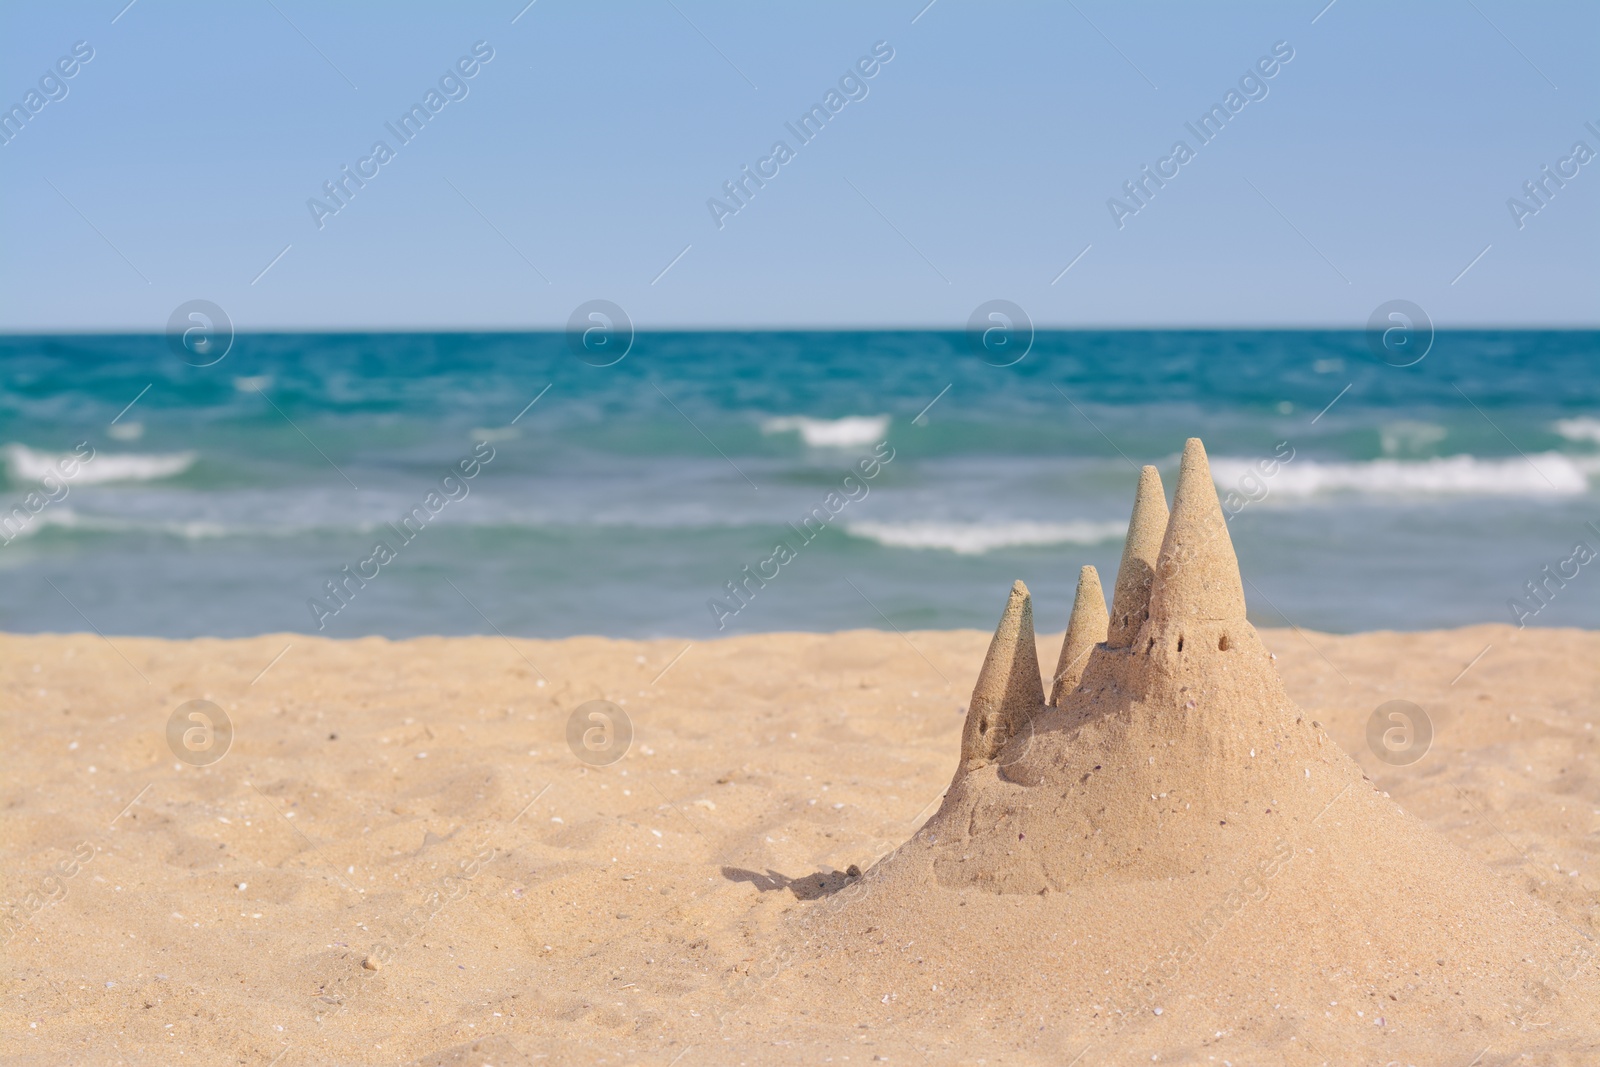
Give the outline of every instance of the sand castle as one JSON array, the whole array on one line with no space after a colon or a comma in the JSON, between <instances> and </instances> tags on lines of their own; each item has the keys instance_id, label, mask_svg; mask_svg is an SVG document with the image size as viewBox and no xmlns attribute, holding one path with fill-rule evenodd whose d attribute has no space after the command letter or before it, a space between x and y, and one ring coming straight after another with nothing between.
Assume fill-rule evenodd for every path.
<instances>
[{"instance_id":1,"label":"sand castle","mask_svg":"<svg viewBox=\"0 0 1600 1067\"><path fill-rule=\"evenodd\" d=\"M1109 613L1094 568L1080 570L1075 603L1046 698L1027 588L1014 584L972 692L955 775L937 812L905 842L793 929L804 982L823 977L865 998L841 1001L841 1011L919 1019L932 1028L959 1016L991 1031L1056 1033L1069 1060L1088 1034L1162 1029L1180 1044L1199 1034L1214 1051L1305 1038L1306 1062L1330 1062L1312 1046L1399 1058L1445 1031L1461 1035L1465 1062L1486 1045L1532 1047L1530 1019L1578 1021L1600 1006L1593 939L1399 809L1290 698L1246 613L1241 576L1202 443L1187 441L1169 515L1156 468L1143 468ZM1564 1022L1535 1036L1556 1048L1573 1033Z\"/></svg>"},{"instance_id":2,"label":"sand castle","mask_svg":"<svg viewBox=\"0 0 1600 1067\"><path fill-rule=\"evenodd\" d=\"M1163 677L1206 671L1200 650L1261 652L1252 627L1246 621L1241 577L1202 443L1196 438L1186 442L1173 509L1169 513L1157 468L1142 467L1111 609L1108 613L1096 569L1083 566L1048 701L1039 682L1030 597L1024 583L1016 581L974 688L963 737L961 771L990 762L1042 712L1064 708L1088 671L1092 653L1103 645L1093 673L1101 688L1124 692L1149 688L1151 670ZM1251 657L1255 675L1271 675L1272 669Z\"/></svg>"},{"instance_id":3,"label":"sand castle","mask_svg":"<svg viewBox=\"0 0 1600 1067\"><path fill-rule=\"evenodd\" d=\"M1039 674L1029 595L1021 581L1014 585L974 688L953 785L930 828L955 819L979 827L996 800L995 789L1063 783L1063 772L1092 776L1108 770L1103 759L1079 769L1085 740L1155 750L1140 766L1117 768L1116 792L1159 799L1183 792L1185 806L1143 825L1149 805L1126 804L1120 829L1131 854L1101 851L1093 863L1040 850L1033 864L1015 863L1015 840L1006 844L1007 862L989 866L973 861L971 848L963 845L961 871L942 870L941 877L1058 888L1094 874L1106 863L1130 869L1176 870L1211 831L1196 823L1187 834L1176 829L1205 812L1248 803L1244 795L1261 789L1264 776L1285 772L1284 758L1310 755L1321 742L1286 695L1246 613L1241 576L1202 442L1190 438L1185 447L1170 513L1158 471L1143 467L1109 612L1095 568L1082 567L1073 608L1047 698ZM1049 837L1044 825L1066 814L1060 806L1033 803L1004 817L1027 842L1027 822ZM1242 758L1250 777L1226 772L1230 758ZM1078 811L1072 821L1090 825Z\"/></svg>"}]
</instances>

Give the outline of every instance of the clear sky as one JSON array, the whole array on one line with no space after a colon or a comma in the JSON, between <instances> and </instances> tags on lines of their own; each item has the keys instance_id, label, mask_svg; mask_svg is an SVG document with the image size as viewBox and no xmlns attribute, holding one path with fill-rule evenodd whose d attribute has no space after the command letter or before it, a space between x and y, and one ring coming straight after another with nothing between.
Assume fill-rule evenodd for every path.
<instances>
[{"instance_id":1,"label":"clear sky","mask_svg":"<svg viewBox=\"0 0 1600 1067\"><path fill-rule=\"evenodd\" d=\"M1426 307L1437 325L1595 325L1600 318L1600 159L1579 166L1572 146L1600 147L1600 5L1479 0L1184 4L935 2L755 4L670 0L601 4L548 0L436 5L97 0L93 3L7 4L0 12L0 106L16 107L0 154L0 330L161 330L176 306L194 298L220 303L240 329L558 329L583 300L615 300L643 327L960 326L982 300L1011 299L1042 325L1362 325L1380 302L1403 297ZM735 214L722 186L747 166L775 172ZM387 128L434 89L437 110L408 143ZM837 110L808 143L788 128L832 89ZM346 167L371 174L338 211L322 187ZM1539 206L1522 188L1563 162L1577 172ZM1174 173L1141 204L1122 192L1145 166ZM1227 123L1205 143L1189 128L1220 103ZM1239 83L1266 56L1273 76ZM1509 197L1540 208L1514 220ZM872 77L845 78L864 57ZM77 41L94 55L72 62Z\"/></svg>"}]
</instances>

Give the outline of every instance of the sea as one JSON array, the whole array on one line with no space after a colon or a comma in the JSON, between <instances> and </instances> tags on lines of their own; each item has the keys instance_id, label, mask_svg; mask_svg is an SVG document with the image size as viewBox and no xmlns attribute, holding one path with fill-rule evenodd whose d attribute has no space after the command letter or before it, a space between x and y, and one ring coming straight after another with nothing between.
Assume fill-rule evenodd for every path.
<instances>
[{"instance_id":1,"label":"sea","mask_svg":"<svg viewBox=\"0 0 1600 1067\"><path fill-rule=\"evenodd\" d=\"M750 632L993 628L1014 579L1028 583L1041 632L1065 627L1080 566L1092 563L1111 589L1140 464L1156 464L1171 494L1185 438L1201 436L1209 452L1256 624L1333 632L1428 629L1486 622L1600 628L1600 333L1589 331L1443 331L1400 361L1361 331L1213 331L1042 331L1013 363L958 332L644 332L599 360L562 333L241 334L210 366L193 366L165 336L3 336L0 350L0 630L221 638L285 631L337 637L443 635L671 637L691 641Z\"/></svg>"}]
</instances>

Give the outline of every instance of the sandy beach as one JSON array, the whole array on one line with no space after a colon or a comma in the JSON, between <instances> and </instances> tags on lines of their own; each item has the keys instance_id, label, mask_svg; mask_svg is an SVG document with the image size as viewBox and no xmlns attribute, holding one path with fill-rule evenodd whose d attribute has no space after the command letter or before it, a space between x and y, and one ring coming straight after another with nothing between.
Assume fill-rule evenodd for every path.
<instances>
[{"instance_id":1,"label":"sandy beach","mask_svg":"<svg viewBox=\"0 0 1600 1067\"><path fill-rule=\"evenodd\" d=\"M0 184L0 785L0 1067L1600 1067L1600 211L1600 115L1573 106L1600 98L1600 5L1302 5L963 4L781 5L678 0L628 10L521 0L408 6L402 19L362 4L115 3L0 7Z\"/></svg>"},{"instance_id":2,"label":"sandy beach","mask_svg":"<svg viewBox=\"0 0 1600 1067\"><path fill-rule=\"evenodd\" d=\"M1010 1062L1079 1063L1344 1063L1343 1048L1414 1062L1537 1063L1592 1063L1597 1047L1593 1017L1570 1016L1557 972L1498 1017L1450 1033L1374 1027L1359 973L1335 978L1353 989L1339 1004L1267 1001L1234 979L1235 963L1274 939L1263 904L1244 908L1163 996L1168 1012L1112 1023L1084 1012L1094 992L1062 989L1054 1017L1024 1026L991 997L1009 963L979 951L970 973L933 975L953 1020L942 1026L900 1010L921 975L910 959L895 965L901 988L851 988L819 973L809 982L775 954L784 927L902 842L934 811L955 767L967 697L989 636L981 632L775 634L707 642L459 639L329 641L293 635L179 642L80 635L0 637L8 759L4 852L9 909L3 1056L10 1063L623 1063ZM1566 922L1577 952L1597 933L1595 726L1600 717L1600 635L1491 625L1442 632L1343 636L1279 630L1261 632L1294 701L1413 819L1482 866L1508 895L1528 898ZM234 721L232 750L205 768L176 762L163 734L172 709L193 698L214 700ZM1436 733L1431 752L1408 768L1379 762L1365 743L1371 710L1396 697L1424 707ZM625 708L635 733L626 757L607 767L586 766L566 744L568 713L597 697ZM1237 998L1235 1026L1201 1032L1172 1025L1176 1007L1224 995ZM1293 864L1268 885L1264 904L1295 904L1318 890ZM1104 906L1134 917L1155 889L1117 884ZM1040 637L1039 661L1053 663L1060 636ZM1363 862L1370 842L1352 841L1348 861Z\"/></svg>"}]
</instances>

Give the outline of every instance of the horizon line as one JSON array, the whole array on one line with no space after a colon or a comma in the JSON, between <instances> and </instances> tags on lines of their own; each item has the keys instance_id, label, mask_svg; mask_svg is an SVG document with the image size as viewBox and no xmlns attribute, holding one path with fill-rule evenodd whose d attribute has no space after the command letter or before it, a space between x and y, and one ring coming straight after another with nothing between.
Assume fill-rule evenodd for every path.
<instances>
[{"instance_id":1,"label":"horizon line","mask_svg":"<svg viewBox=\"0 0 1600 1067\"><path fill-rule=\"evenodd\" d=\"M480 328L411 326L388 327L340 326L332 327L290 326L254 329L235 328L234 336L307 335L416 335L423 334L477 336L540 334L563 337L566 328L557 326ZM1366 326L1311 324L1287 325L1034 325L1034 333L1353 333L1365 333ZM864 325L674 326L635 327L635 335L712 333L747 334L812 333L894 333L963 334L965 326ZM164 337L166 331L112 327L100 329L12 329L0 326L0 338L55 337ZM1434 325L1434 333L1501 332L1600 332L1600 322L1579 324L1470 324L1447 326Z\"/></svg>"}]
</instances>

